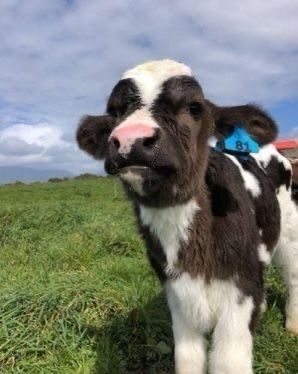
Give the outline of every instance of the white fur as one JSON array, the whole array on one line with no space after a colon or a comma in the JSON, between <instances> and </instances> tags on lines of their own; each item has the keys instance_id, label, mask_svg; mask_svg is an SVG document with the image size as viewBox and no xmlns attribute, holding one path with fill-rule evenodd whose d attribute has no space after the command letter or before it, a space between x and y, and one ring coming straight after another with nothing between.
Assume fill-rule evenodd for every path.
<instances>
[{"instance_id":1,"label":"white fur","mask_svg":"<svg viewBox=\"0 0 298 374\"><path fill-rule=\"evenodd\" d=\"M164 59L166 60L152 61L148 62L137 66L125 72L122 79L130 78L134 80L137 86L140 91L140 95L144 104L150 106L156 98L160 92L162 84L167 80L172 77L182 75L186 75L191 76L192 74L191 69L187 66L183 64L169 59Z\"/></svg>"},{"instance_id":2,"label":"white fur","mask_svg":"<svg viewBox=\"0 0 298 374\"><path fill-rule=\"evenodd\" d=\"M195 373L204 373L205 361L203 334L215 327L210 365L211 373L221 374L236 373L251 374L252 350L252 339L249 329L249 324L253 307L252 297L245 297L232 281L211 280L208 284L202 277L192 278L185 272L177 280L168 280L166 288L169 306L172 314L175 343L175 356L177 372L182 374Z\"/></svg>"},{"instance_id":3,"label":"white fur","mask_svg":"<svg viewBox=\"0 0 298 374\"><path fill-rule=\"evenodd\" d=\"M205 373L206 359L205 344L205 340L202 334L198 333L197 329L193 328L177 308L171 308L172 321L175 346L175 368L177 374L196 374Z\"/></svg>"},{"instance_id":4,"label":"white fur","mask_svg":"<svg viewBox=\"0 0 298 374\"><path fill-rule=\"evenodd\" d=\"M215 148L216 145L218 141L218 138L216 136L212 135L212 136L208 138L208 145L213 148Z\"/></svg>"},{"instance_id":5,"label":"white fur","mask_svg":"<svg viewBox=\"0 0 298 374\"><path fill-rule=\"evenodd\" d=\"M141 109L136 110L130 115L114 129L109 138L113 137L113 134L116 130L117 129L132 125L133 124L141 124L147 126L151 128L158 128L160 127L157 123L153 118L148 108L144 107L139 108Z\"/></svg>"},{"instance_id":6,"label":"white fur","mask_svg":"<svg viewBox=\"0 0 298 374\"><path fill-rule=\"evenodd\" d=\"M289 294L288 298L286 316L286 326L288 330L298 335L298 231L297 227L298 221L298 210L291 198L291 193L283 185L279 190L279 191L277 196L280 204L281 212L281 232L280 239L278 243L275 256L275 260L281 268L287 285Z\"/></svg>"},{"instance_id":7,"label":"white fur","mask_svg":"<svg viewBox=\"0 0 298 374\"><path fill-rule=\"evenodd\" d=\"M227 157L230 158L233 162L238 168L244 181L245 187L252 195L255 198L261 195L261 191L259 183L256 177L251 173L245 170L237 159L237 158L233 156L228 154L223 154Z\"/></svg>"},{"instance_id":8,"label":"white fur","mask_svg":"<svg viewBox=\"0 0 298 374\"><path fill-rule=\"evenodd\" d=\"M143 188L143 179L140 175L129 170L125 173L121 173L120 175L120 178L130 184L131 188L141 196L144 196L145 194Z\"/></svg>"},{"instance_id":9,"label":"white fur","mask_svg":"<svg viewBox=\"0 0 298 374\"><path fill-rule=\"evenodd\" d=\"M271 253L267 250L267 246L263 243L261 243L258 247L258 253L260 261L264 263L266 265L270 264L271 260Z\"/></svg>"},{"instance_id":10,"label":"white fur","mask_svg":"<svg viewBox=\"0 0 298 374\"><path fill-rule=\"evenodd\" d=\"M151 233L157 237L160 242L167 259L167 267L166 271L174 273L175 271L175 265L181 241L187 242L189 232L195 213L200 209L195 200L191 200L184 204L173 206L175 207L159 208L151 208L140 205L140 217L143 224L149 227Z\"/></svg>"},{"instance_id":11,"label":"white fur","mask_svg":"<svg viewBox=\"0 0 298 374\"><path fill-rule=\"evenodd\" d=\"M210 358L210 374L230 374L234 373L249 374L253 374L252 363L252 356L253 340L249 329L249 325L253 309L253 302L252 297L246 297L240 305L235 298L235 297L239 291L236 287L234 291L228 298L230 300L223 302L221 312L213 334L213 346Z\"/></svg>"},{"instance_id":12,"label":"white fur","mask_svg":"<svg viewBox=\"0 0 298 374\"><path fill-rule=\"evenodd\" d=\"M287 170L292 170L291 164L289 160L278 152L275 146L271 144L269 144L260 148L260 151L257 153L251 153L251 155L258 163L258 165L260 161L262 165L265 169L273 158L277 158L278 161L282 163Z\"/></svg>"}]
</instances>

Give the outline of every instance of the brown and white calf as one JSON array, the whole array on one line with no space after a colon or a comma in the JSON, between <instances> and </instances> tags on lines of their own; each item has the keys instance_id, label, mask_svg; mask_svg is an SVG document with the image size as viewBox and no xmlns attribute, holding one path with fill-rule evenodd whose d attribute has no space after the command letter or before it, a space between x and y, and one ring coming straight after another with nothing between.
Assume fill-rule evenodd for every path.
<instances>
[{"instance_id":1,"label":"brown and white calf","mask_svg":"<svg viewBox=\"0 0 298 374\"><path fill-rule=\"evenodd\" d=\"M119 176L129 197L133 202L140 230L146 244L150 262L164 286L172 318L175 343L176 372L181 373L204 373L206 366L204 334L214 329L213 344L210 355L210 372L220 374L252 374L252 336L263 300L263 267L269 263L276 248L276 257L283 268L289 291L289 298L287 310L287 328L298 334L298 258L297 211L290 196L291 168L290 163L269 144L277 135L276 125L262 110L254 106L219 108L205 99L201 88L188 66L173 61L165 60L150 62L127 71L113 89L108 101L106 115L84 117L76 134L79 146L97 159L105 159L106 172ZM211 135L219 137L230 131L232 126L240 122L262 146L259 153L244 160L239 160L231 155L217 152L208 145Z\"/></svg>"}]
</instances>

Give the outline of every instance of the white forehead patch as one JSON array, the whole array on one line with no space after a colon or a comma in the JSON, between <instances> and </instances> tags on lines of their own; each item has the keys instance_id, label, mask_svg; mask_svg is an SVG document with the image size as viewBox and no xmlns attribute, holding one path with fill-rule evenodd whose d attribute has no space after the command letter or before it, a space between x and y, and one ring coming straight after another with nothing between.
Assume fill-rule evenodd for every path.
<instances>
[{"instance_id":1,"label":"white forehead patch","mask_svg":"<svg viewBox=\"0 0 298 374\"><path fill-rule=\"evenodd\" d=\"M130 78L134 80L137 85L138 89L140 90L141 98L144 104L150 106L156 98L160 92L162 84L167 80L171 78L176 76L183 75L192 76L191 69L187 66L183 64L169 59L153 61L151 61L137 66L125 72L121 79Z\"/></svg>"}]
</instances>

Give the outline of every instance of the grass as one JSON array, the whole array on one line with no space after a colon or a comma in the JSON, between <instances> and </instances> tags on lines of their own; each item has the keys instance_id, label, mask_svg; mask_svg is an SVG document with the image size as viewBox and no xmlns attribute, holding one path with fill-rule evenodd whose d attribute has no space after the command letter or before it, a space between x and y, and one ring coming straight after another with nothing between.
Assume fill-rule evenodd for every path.
<instances>
[{"instance_id":1,"label":"grass","mask_svg":"<svg viewBox=\"0 0 298 374\"><path fill-rule=\"evenodd\" d=\"M7 186L0 187L0 314L1 321L0 338L0 373L7 373L169 373L173 373L173 341L169 314L159 284L147 263L143 245L136 232L131 207L124 198L121 188L114 179L106 178L98 180ZM284 330L284 318L285 290L276 270L272 268L268 271L267 281L269 308L260 322L255 344L255 373L271 373L298 374L297 338L291 336Z\"/></svg>"}]
</instances>

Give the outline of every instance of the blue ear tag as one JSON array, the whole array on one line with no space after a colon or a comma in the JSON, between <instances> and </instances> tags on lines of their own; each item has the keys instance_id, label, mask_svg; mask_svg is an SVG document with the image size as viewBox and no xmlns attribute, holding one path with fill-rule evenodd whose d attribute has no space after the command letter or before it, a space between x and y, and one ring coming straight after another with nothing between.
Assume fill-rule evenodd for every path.
<instances>
[{"instance_id":1,"label":"blue ear tag","mask_svg":"<svg viewBox=\"0 0 298 374\"><path fill-rule=\"evenodd\" d=\"M237 124L234 128L230 134L223 139L217 142L215 149L222 152L234 154L240 157L245 157L252 153L259 153L259 145L241 125L242 124Z\"/></svg>"}]
</instances>

